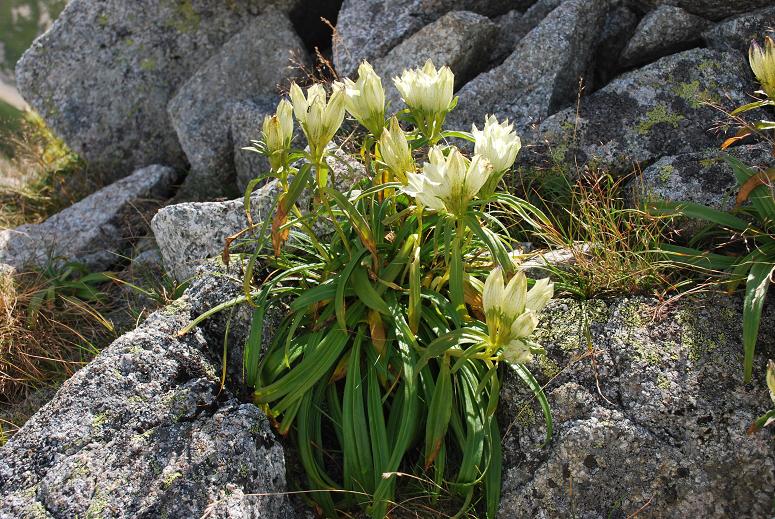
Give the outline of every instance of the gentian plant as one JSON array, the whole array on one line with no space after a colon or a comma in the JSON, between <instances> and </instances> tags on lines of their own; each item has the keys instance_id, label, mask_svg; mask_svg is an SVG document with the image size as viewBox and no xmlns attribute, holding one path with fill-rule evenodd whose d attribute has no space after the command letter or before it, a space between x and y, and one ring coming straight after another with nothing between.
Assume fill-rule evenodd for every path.
<instances>
[{"instance_id":1,"label":"gentian plant","mask_svg":"<svg viewBox=\"0 0 775 519\"><path fill-rule=\"evenodd\" d=\"M495 415L502 379L500 364L508 362L541 401L550 436L551 418L545 396L525 364L543 350L530 339L541 310L554 294L549 280L534 282L518 272L509 254L514 240L488 208L507 210L529 226L546 217L523 200L497 189L498 182L515 161L521 143L510 125L489 116L482 130L446 132L442 127L447 113L455 107L452 72L446 67L437 70L430 61L420 69L406 71L394 81L408 108L386 121L383 82L367 62L360 66L358 80L333 84L330 96L322 85L313 85L305 94L297 84L291 87L291 102L281 101L276 114L266 118L262 140L253 148L270 157L271 176L282 189L273 218L262 225L247 269L245 298L256 306L244 360L245 379L254 390L254 400L271 417L281 435L292 434L317 511L331 518L346 509L361 506L375 519L387 516L395 499L398 473L414 474L428 482L436 499L442 492L459 496L463 512L478 502L488 518L496 516L501 486L501 436ZM365 129L356 156L362 162L365 175L344 191L334 188L326 159L333 153L331 142L342 124L345 108ZM268 347L262 350L265 321L270 310L283 316ZM307 149L293 148L291 110L306 136ZM448 141L454 137L473 141L476 153L470 158ZM312 210L297 204L304 191L313 194Z\"/></svg>"}]
</instances>

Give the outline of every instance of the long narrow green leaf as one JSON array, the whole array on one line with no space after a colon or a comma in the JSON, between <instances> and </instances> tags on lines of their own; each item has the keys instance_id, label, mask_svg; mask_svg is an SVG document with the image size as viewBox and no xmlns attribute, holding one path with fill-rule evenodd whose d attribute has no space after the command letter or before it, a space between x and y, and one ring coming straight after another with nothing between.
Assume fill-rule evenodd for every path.
<instances>
[{"instance_id":1,"label":"long narrow green leaf","mask_svg":"<svg viewBox=\"0 0 775 519\"><path fill-rule=\"evenodd\" d=\"M449 369L449 359L445 357L441 359L439 372L428 411L426 422L425 445L425 468L430 467L438 455L445 438L451 415L451 404L453 396L451 377Z\"/></svg>"},{"instance_id":2,"label":"long narrow green leaf","mask_svg":"<svg viewBox=\"0 0 775 519\"><path fill-rule=\"evenodd\" d=\"M355 295L368 307L384 315L389 315L389 310L387 304L374 287L369 279L367 272L363 267L356 266L351 275L351 282Z\"/></svg>"},{"instance_id":3,"label":"long narrow green leaf","mask_svg":"<svg viewBox=\"0 0 775 519\"><path fill-rule=\"evenodd\" d=\"M501 437L497 421L494 416L490 419L489 436L490 461L484 483L485 489L486 515L486 519L496 519L500 503L502 479L502 460Z\"/></svg>"},{"instance_id":4,"label":"long narrow green leaf","mask_svg":"<svg viewBox=\"0 0 775 519\"><path fill-rule=\"evenodd\" d=\"M649 203L648 210L653 214L660 216L666 216L680 214L687 217L700 219L738 231L745 231L749 226L747 222L728 213L710 208L693 202L681 202L653 201Z\"/></svg>"},{"instance_id":5,"label":"long narrow green leaf","mask_svg":"<svg viewBox=\"0 0 775 519\"><path fill-rule=\"evenodd\" d=\"M343 451L346 470L349 466L351 474L349 479L346 475L345 480L352 490L372 492L374 488L373 465L367 416L364 406L364 393L365 389L361 375L361 347L364 336L364 331L361 325L352 347L343 396Z\"/></svg>"},{"instance_id":6,"label":"long narrow green leaf","mask_svg":"<svg viewBox=\"0 0 775 519\"><path fill-rule=\"evenodd\" d=\"M347 329L346 325L345 302L345 292L348 287L350 277L363 256L366 252L365 249L360 249L354 252L350 260L341 274L337 277L336 281L337 285L336 289L335 302L336 315L339 325L343 330Z\"/></svg>"},{"instance_id":7,"label":"long narrow green leaf","mask_svg":"<svg viewBox=\"0 0 775 519\"><path fill-rule=\"evenodd\" d=\"M530 372L524 365L518 364L509 364L518 375L532 390L541 407L544 416L546 427L546 435L544 445L548 444L553 434L553 422L550 407L546 396L540 385Z\"/></svg>"},{"instance_id":8,"label":"long narrow green leaf","mask_svg":"<svg viewBox=\"0 0 775 519\"><path fill-rule=\"evenodd\" d=\"M766 295L775 266L773 263L757 262L750 269L747 280L743 314L744 375L744 383L750 382L752 375L754 355L760 323L762 310Z\"/></svg>"}]
</instances>

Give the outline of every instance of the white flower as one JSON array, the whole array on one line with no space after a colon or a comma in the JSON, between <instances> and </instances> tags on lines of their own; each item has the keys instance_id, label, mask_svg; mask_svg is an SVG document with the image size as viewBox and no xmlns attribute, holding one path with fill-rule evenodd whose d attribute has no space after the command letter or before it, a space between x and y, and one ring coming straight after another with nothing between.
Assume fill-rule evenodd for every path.
<instances>
[{"instance_id":1,"label":"white flower","mask_svg":"<svg viewBox=\"0 0 775 519\"><path fill-rule=\"evenodd\" d=\"M269 160L272 168L276 170L282 166L282 152L290 148L290 144L293 136L293 115L291 103L284 98L279 103L275 114L264 118L262 130L263 138L269 153Z\"/></svg>"},{"instance_id":2,"label":"white flower","mask_svg":"<svg viewBox=\"0 0 775 519\"><path fill-rule=\"evenodd\" d=\"M487 179L492 169L488 161L479 156L475 155L469 163L457 148L453 147L446 158L440 146L434 146L429 153L429 161L424 164L422 174L408 174L408 185L403 189L406 193L416 198L419 203L432 210L443 211L459 216L464 214L469 201L473 199Z\"/></svg>"},{"instance_id":3,"label":"white flower","mask_svg":"<svg viewBox=\"0 0 775 519\"><path fill-rule=\"evenodd\" d=\"M775 363L773 360L769 360L766 375L766 380L768 388L770 393L771 398L775 403Z\"/></svg>"},{"instance_id":4,"label":"white flower","mask_svg":"<svg viewBox=\"0 0 775 519\"><path fill-rule=\"evenodd\" d=\"M427 113L440 113L448 111L452 102L454 89L454 75L449 67L444 66L437 70L429 58L421 69L404 70L401 76L393 78L394 83L405 103L412 109Z\"/></svg>"},{"instance_id":5,"label":"white flower","mask_svg":"<svg viewBox=\"0 0 775 519\"><path fill-rule=\"evenodd\" d=\"M764 91L770 99L775 99L775 42L770 36L766 36L764 42L764 49L754 40L749 50L749 60L751 68L757 78L761 84Z\"/></svg>"},{"instance_id":6,"label":"white flower","mask_svg":"<svg viewBox=\"0 0 775 519\"><path fill-rule=\"evenodd\" d=\"M508 119L499 124L495 115L491 115L486 118L484 128L478 131L476 125L472 125L472 134L475 139L475 147L474 152L488 159L492 164L495 172L504 172L512 166L521 147L521 140L513 130L513 125L508 124Z\"/></svg>"},{"instance_id":7,"label":"white flower","mask_svg":"<svg viewBox=\"0 0 775 519\"><path fill-rule=\"evenodd\" d=\"M517 363L528 361L531 357L529 344L524 340L534 332L538 324L538 314L553 295L553 284L547 279L538 280L532 289L527 290L527 280L524 272L519 272L505 284L502 268L498 267L489 274L483 288L482 301L491 345L503 348L502 356L504 360Z\"/></svg>"},{"instance_id":8,"label":"white flower","mask_svg":"<svg viewBox=\"0 0 775 519\"><path fill-rule=\"evenodd\" d=\"M294 113L306 136L313 156L319 159L326 147L342 124L344 116L344 93L342 88L336 85L328 101L324 87L319 84L315 84L308 89L306 98L298 85L293 82L290 92Z\"/></svg>"},{"instance_id":9,"label":"white flower","mask_svg":"<svg viewBox=\"0 0 775 519\"><path fill-rule=\"evenodd\" d=\"M381 80L368 62L364 60L358 68L359 75L357 83L348 78L344 80L345 106L348 112L354 117L374 135L379 137L384 127L385 95Z\"/></svg>"},{"instance_id":10,"label":"white flower","mask_svg":"<svg viewBox=\"0 0 775 519\"><path fill-rule=\"evenodd\" d=\"M401 128L396 117L392 117L388 129L382 133L379 142L379 148L382 159L394 175L401 180L405 181L407 173L415 171L415 165L405 133Z\"/></svg>"}]
</instances>

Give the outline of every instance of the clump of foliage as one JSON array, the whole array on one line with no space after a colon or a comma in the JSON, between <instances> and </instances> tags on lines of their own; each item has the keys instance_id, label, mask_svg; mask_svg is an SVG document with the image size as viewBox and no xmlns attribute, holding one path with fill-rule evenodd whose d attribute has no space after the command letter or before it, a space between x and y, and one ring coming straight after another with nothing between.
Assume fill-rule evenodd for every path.
<instances>
[{"instance_id":1,"label":"clump of foliage","mask_svg":"<svg viewBox=\"0 0 775 519\"><path fill-rule=\"evenodd\" d=\"M7 157L0 156L0 167L4 168L0 182L0 228L10 228L27 223L38 223L82 198L100 187L95 175L86 175L86 164L59 139L55 136L35 112L25 112L17 132L0 135L0 139L8 150Z\"/></svg>"},{"instance_id":2,"label":"clump of foliage","mask_svg":"<svg viewBox=\"0 0 775 519\"><path fill-rule=\"evenodd\" d=\"M373 518L385 517L394 502L398 475L407 472L430 480L432 501L442 494L460 496L462 513L478 503L488 518L496 515L501 485L501 438L495 414L501 384L500 363L509 362L542 403L550 436L551 418L545 396L524 363L543 350L529 338L538 322L537 314L554 294L549 280L533 282L518 272L510 254L515 242L491 208L517 215L523 224L536 226L547 217L527 202L497 189L500 179L513 164L521 143L509 124L491 117L470 132L444 130L445 117L455 106L452 72L446 67L437 70L429 60L422 69L408 70L393 80L408 108L386 121L383 85L368 63L361 64L358 80L334 84L330 98L322 85L314 85L305 93L296 84L263 126L263 138L253 148L269 157L271 173L282 189L271 219L261 224L247 269L245 298L256 306L244 360L245 379L281 434L293 433L315 504L327 517L360 505ZM348 111L367 130L358 149L364 171L340 190L326 159L333 154L331 144ZM266 351L261 351L264 321L274 309L284 315ZM307 139L307 151L292 147L294 116ZM447 141L454 137L474 142L474 154L470 159ZM297 203L305 189L314 195L311 211ZM269 273L254 285L257 264ZM420 168L416 158L428 157Z\"/></svg>"},{"instance_id":3,"label":"clump of foliage","mask_svg":"<svg viewBox=\"0 0 775 519\"><path fill-rule=\"evenodd\" d=\"M31 389L67 378L98 352L97 345L114 336L113 325L104 315L110 304L101 288L109 279L107 273L90 273L79 264L70 263L50 266L43 270L34 270L16 273L12 270L0 271L0 399L6 403L18 401Z\"/></svg>"},{"instance_id":4,"label":"clump of foliage","mask_svg":"<svg viewBox=\"0 0 775 519\"><path fill-rule=\"evenodd\" d=\"M687 248L669 244L662 246L677 262L706 271L725 273L730 290L734 290L741 282L745 282L743 318L744 378L745 383L751 382L755 350L763 306L775 269L775 191L772 186L775 181L775 168L759 170L727 155L725 159L734 172L739 188L735 210L726 212L689 202L655 204L654 211L664 213L677 212L685 216L704 220L713 224L708 230L695 236ZM748 53L751 67L762 86L759 100L736 109L730 115L734 117L751 110L775 106L775 41L767 36L763 50L755 41ZM724 142L723 149L753 134L775 129L775 121L760 120L742 125L737 135ZM705 250L710 242L712 249Z\"/></svg>"}]
</instances>

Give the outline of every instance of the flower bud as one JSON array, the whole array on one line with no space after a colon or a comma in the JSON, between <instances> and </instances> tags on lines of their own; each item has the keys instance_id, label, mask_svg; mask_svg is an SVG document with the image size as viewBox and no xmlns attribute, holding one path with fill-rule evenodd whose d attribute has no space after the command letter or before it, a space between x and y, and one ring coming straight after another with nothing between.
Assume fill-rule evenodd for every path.
<instances>
[{"instance_id":1,"label":"flower bud","mask_svg":"<svg viewBox=\"0 0 775 519\"><path fill-rule=\"evenodd\" d=\"M293 125L292 106L290 102L285 99L280 101L275 114L264 118L262 131L264 140L269 154L269 159L272 169L277 170L283 165L283 153L289 149L293 134Z\"/></svg>"},{"instance_id":2,"label":"flower bud","mask_svg":"<svg viewBox=\"0 0 775 519\"><path fill-rule=\"evenodd\" d=\"M301 126L304 133L307 138L313 158L317 161L321 158L326 147L341 126L344 116L344 93L341 84L335 84L330 99L326 100L326 92L323 86L319 84L315 84L308 89L306 98L298 85L293 82L290 92L294 113Z\"/></svg>"},{"instance_id":3,"label":"flower bud","mask_svg":"<svg viewBox=\"0 0 775 519\"><path fill-rule=\"evenodd\" d=\"M384 127L385 95L381 80L368 62L364 61L359 67L359 79L355 82L348 78L344 80L345 106L348 112L365 127L378 139Z\"/></svg>"},{"instance_id":4,"label":"flower bud","mask_svg":"<svg viewBox=\"0 0 775 519\"><path fill-rule=\"evenodd\" d=\"M768 366L766 376L766 380L767 384L770 394L770 396L775 404L775 361L769 359Z\"/></svg>"},{"instance_id":5,"label":"flower bud","mask_svg":"<svg viewBox=\"0 0 775 519\"><path fill-rule=\"evenodd\" d=\"M382 159L396 178L405 183L407 173L414 173L415 169L415 165L410 148L404 132L401 128L396 117L392 117L388 129L382 133L379 142L379 148Z\"/></svg>"},{"instance_id":6,"label":"flower bud","mask_svg":"<svg viewBox=\"0 0 775 519\"><path fill-rule=\"evenodd\" d=\"M751 68L761 85L763 90L769 98L775 100L775 42L770 36L766 36L764 42L764 49L754 40L749 50L749 61Z\"/></svg>"}]
</instances>

